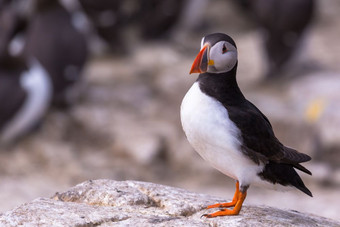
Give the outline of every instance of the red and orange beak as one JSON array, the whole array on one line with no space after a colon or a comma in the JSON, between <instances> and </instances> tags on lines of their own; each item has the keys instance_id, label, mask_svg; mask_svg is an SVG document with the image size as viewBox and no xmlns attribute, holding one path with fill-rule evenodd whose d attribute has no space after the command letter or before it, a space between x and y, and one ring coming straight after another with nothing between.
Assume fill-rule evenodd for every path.
<instances>
[{"instance_id":1,"label":"red and orange beak","mask_svg":"<svg viewBox=\"0 0 340 227\"><path fill-rule=\"evenodd\" d=\"M209 60L208 58L210 47L210 46L207 42L200 51L196 58L195 59L192 65L190 72L190 74L195 73L203 73L207 71L208 67Z\"/></svg>"}]
</instances>

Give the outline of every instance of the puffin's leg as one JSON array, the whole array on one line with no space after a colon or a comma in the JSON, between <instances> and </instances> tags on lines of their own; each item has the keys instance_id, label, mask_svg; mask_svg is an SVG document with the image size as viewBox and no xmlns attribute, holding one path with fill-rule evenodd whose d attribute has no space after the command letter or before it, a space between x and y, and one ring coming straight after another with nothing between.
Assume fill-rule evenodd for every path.
<instances>
[{"instance_id":1,"label":"puffin's leg","mask_svg":"<svg viewBox=\"0 0 340 227\"><path fill-rule=\"evenodd\" d=\"M202 215L208 218L211 218L219 216L234 215L238 215L241 209L243 203L246 197L247 192L246 192L248 187L243 187L245 188L241 188L241 189L238 193L238 197L235 205L233 209L231 210L227 209L223 209L214 213L210 214L208 214Z\"/></svg>"},{"instance_id":2,"label":"puffin's leg","mask_svg":"<svg viewBox=\"0 0 340 227\"><path fill-rule=\"evenodd\" d=\"M236 203L238 199L239 193L239 183L240 182L236 181L236 188L234 196L231 202L225 203L219 203L207 206L206 209L215 208L230 207L235 206Z\"/></svg>"}]
</instances>

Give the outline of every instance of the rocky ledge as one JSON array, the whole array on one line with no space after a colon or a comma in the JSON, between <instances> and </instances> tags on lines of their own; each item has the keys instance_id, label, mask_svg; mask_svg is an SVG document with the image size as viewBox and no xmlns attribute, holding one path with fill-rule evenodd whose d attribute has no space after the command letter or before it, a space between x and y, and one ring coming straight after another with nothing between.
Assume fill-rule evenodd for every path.
<instances>
[{"instance_id":1,"label":"rocky ledge","mask_svg":"<svg viewBox=\"0 0 340 227\"><path fill-rule=\"evenodd\" d=\"M65 192L57 193L52 198L39 198L31 202L22 205L12 210L0 214L0 226L83 226L196 226L310 226L340 226L339 222L309 214L305 214L294 211L282 210L270 207L258 206L244 206L239 216L228 216L209 219L201 216L208 212L203 208L211 203L222 202L223 199L207 195L194 193L182 189L150 183L133 181L93 180L89 180L74 187Z\"/></svg>"}]
</instances>

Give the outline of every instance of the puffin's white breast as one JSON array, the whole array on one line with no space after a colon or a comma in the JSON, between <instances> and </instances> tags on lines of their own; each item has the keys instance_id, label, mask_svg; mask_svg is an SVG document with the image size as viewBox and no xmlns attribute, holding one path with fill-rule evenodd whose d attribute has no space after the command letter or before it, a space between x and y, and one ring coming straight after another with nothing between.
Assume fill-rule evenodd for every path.
<instances>
[{"instance_id":1,"label":"puffin's white breast","mask_svg":"<svg viewBox=\"0 0 340 227\"><path fill-rule=\"evenodd\" d=\"M218 101L211 97L205 94L200 90L198 82L195 82L183 99L181 107L181 119L183 128L189 142L199 154L215 168L227 175L235 179L239 180L241 184L249 184L255 180L259 180L257 174L262 171L264 165L257 165L242 153L240 146L242 142L240 134L240 130L236 127L235 123L230 120L227 109Z\"/></svg>"}]
</instances>

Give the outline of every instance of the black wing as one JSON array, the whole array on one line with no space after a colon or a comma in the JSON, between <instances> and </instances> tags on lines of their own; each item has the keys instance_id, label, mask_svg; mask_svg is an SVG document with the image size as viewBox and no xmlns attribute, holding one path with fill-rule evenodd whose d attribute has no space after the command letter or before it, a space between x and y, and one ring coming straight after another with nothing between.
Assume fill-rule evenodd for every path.
<instances>
[{"instance_id":1,"label":"black wing","mask_svg":"<svg viewBox=\"0 0 340 227\"><path fill-rule=\"evenodd\" d=\"M250 101L246 101L241 104L243 106L227 106L228 112L230 118L236 125L240 129L243 141L243 150L254 162L258 163L261 161L272 161L278 163L283 163L290 164L306 173L305 168L297 163L308 161L311 159L308 155L300 153L293 149L285 147L275 136L271 125L267 117L254 105Z\"/></svg>"}]
</instances>

